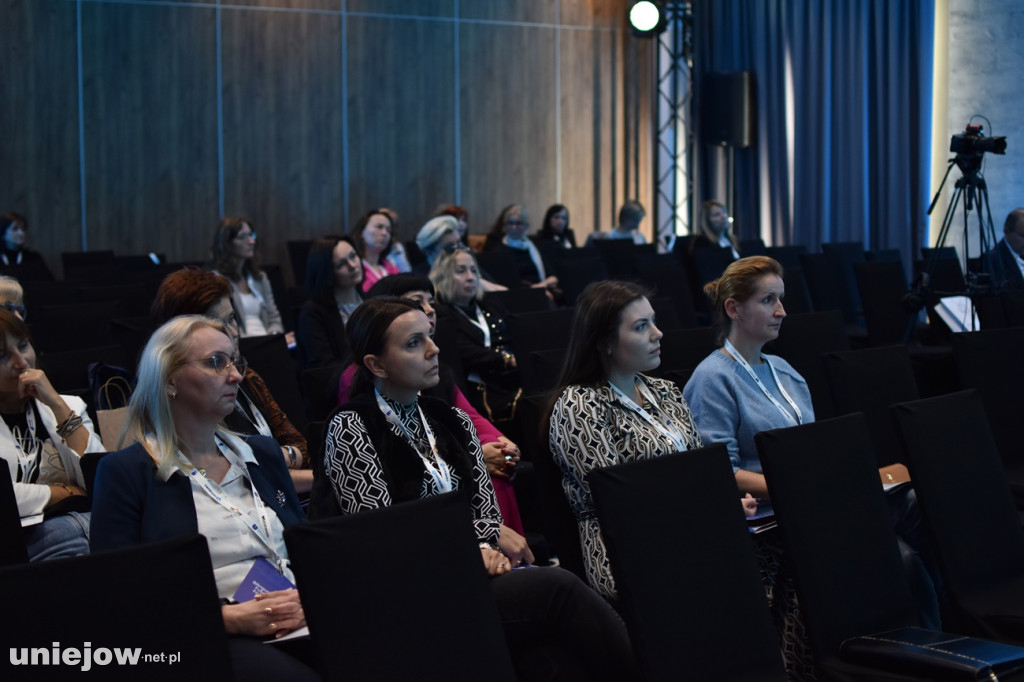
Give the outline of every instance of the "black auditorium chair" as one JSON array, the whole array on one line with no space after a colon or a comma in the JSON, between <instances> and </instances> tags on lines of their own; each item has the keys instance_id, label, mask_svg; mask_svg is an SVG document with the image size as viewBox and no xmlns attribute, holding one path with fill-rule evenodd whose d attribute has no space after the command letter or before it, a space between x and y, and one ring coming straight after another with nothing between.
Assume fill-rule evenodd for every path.
<instances>
[{"instance_id":1,"label":"black auditorium chair","mask_svg":"<svg viewBox=\"0 0 1024 682\"><path fill-rule=\"evenodd\" d=\"M295 364L288 350L284 334L266 336L245 337L239 338L239 351L253 369L260 374L274 399L285 413L294 426L301 432L305 432L307 421L306 412Z\"/></svg>"},{"instance_id":2,"label":"black auditorium chair","mask_svg":"<svg viewBox=\"0 0 1024 682\"><path fill-rule=\"evenodd\" d=\"M923 518L933 540L958 631L1017 644L1024 644L1024 533L999 458L980 396L972 390L896 405L893 409L898 421Z\"/></svg>"},{"instance_id":3,"label":"black auditorium chair","mask_svg":"<svg viewBox=\"0 0 1024 682\"><path fill-rule=\"evenodd\" d=\"M522 313L537 312L552 309L553 303L544 289L527 287L509 289L505 291L488 292L485 296L488 306L495 311L504 316Z\"/></svg>"},{"instance_id":4,"label":"black auditorium chair","mask_svg":"<svg viewBox=\"0 0 1024 682\"><path fill-rule=\"evenodd\" d=\"M954 333L951 339L954 359L961 387L977 389L981 397L1006 474L1018 508L1024 511L1024 450L1021 446L1020 433L1021 414L1018 405L1019 387L1024 385L1024 367L1019 354L1024 346L1024 327Z\"/></svg>"},{"instance_id":5,"label":"black auditorium chair","mask_svg":"<svg viewBox=\"0 0 1024 682\"><path fill-rule=\"evenodd\" d=\"M623 612L643 676L647 681L678 680L683 670L687 679L752 681L786 679L778 638L771 618L750 535L739 501L740 496L724 443L705 448L591 471L588 477ZM742 637L737 636L737 623L742 623Z\"/></svg>"},{"instance_id":6,"label":"black auditorium chair","mask_svg":"<svg viewBox=\"0 0 1024 682\"><path fill-rule=\"evenodd\" d=\"M801 266L783 267L783 280L785 288L784 306L788 314L804 314L814 312L814 308L808 286Z\"/></svg>"},{"instance_id":7,"label":"black auditorium chair","mask_svg":"<svg viewBox=\"0 0 1024 682\"><path fill-rule=\"evenodd\" d=\"M324 421L338 405L338 381L339 373L337 368L332 366L307 369L300 373L300 384L307 416L311 422Z\"/></svg>"},{"instance_id":8,"label":"black auditorium chair","mask_svg":"<svg viewBox=\"0 0 1024 682\"><path fill-rule=\"evenodd\" d=\"M859 318L857 302L854 294L855 286L852 279L847 279L840 256L833 254L800 254L800 265L807 283L813 307L815 311L840 310L848 327L848 334L854 334L853 328L858 325Z\"/></svg>"},{"instance_id":9,"label":"black auditorium chair","mask_svg":"<svg viewBox=\"0 0 1024 682\"><path fill-rule=\"evenodd\" d=\"M908 288L902 262L898 261L865 261L853 263L853 270L863 309L867 331L867 342L874 347L907 342L914 338L913 333L916 329L916 313L909 312L904 305L903 300ZM911 336L907 338L908 324Z\"/></svg>"},{"instance_id":10,"label":"black auditorium chair","mask_svg":"<svg viewBox=\"0 0 1024 682\"><path fill-rule=\"evenodd\" d=\"M67 649L90 647L91 667L83 672L84 658L76 665L39 666L6 666L4 680L70 679L81 675L107 680L134 680L233 679L228 644L206 539L198 534L163 542L95 553L87 556L41 562L0 569L0 595L7 617L18 626L5 629L5 645L14 653L17 649L38 647ZM138 650L138 663L118 665L116 651ZM68 590L73 590L74 613L68 613Z\"/></svg>"},{"instance_id":11,"label":"black auditorium chair","mask_svg":"<svg viewBox=\"0 0 1024 682\"><path fill-rule=\"evenodd\" d=\"M84 347L96 347L107 346L113 344L109 324L110 320L125 317L121 304L116 301L102 302L74 303L69 304L32 306L28 318L29 326L32 331L34 348L39 352L75 350Z\"/></svg>"},{"instance_id":12,"label":"black auditorium chair","mask_svg":"<svg viewBox=\"0 0 1024 682\"><path fill-rule=\"evenodd\" d=\"M464 495L451 493L385 508L306 523L287 529L284 534L323 677L328 680L516 680L497 609L472 529L471 514Z\"/></svg>"},{"instance_id":13,"label":"black auditorium chair","mask_svg":"<svg viewBox=\"0 0 1024 682\"><path fill-rule=\"evenodd\" d=\"M20 516L8 465L0 466L0 567L27 563L28 559L20 520Z\"/></svg>"},{"instance_id":14,"label":"black auditorium chair","mask_svg":"<svg viewBox=\"0 0 1024 682\"><path fill-rule=\"evenodd\" d=\"M858 412L864 413L879 467L903 462L902 445L889 409L895 403L916 400L920 397L907 347L902 344L875 348L824 354L823 359L837 415L843 415Z\"/></svg>"},{"instance_id":15,"label":"black auditorium chair","mask_svg":"<svg viewBox=\"0 0 1024 682\"><path fill-rule=\"evenodd\" d=\"M676 305L672 298L667 296L659 296L656 294L648 300L651 304L656 316L656 324L661 331L665 331L681 329L685 326L680 319Z\"/></svg>"},{"instance_id":16,"label":"black auditorium chair","mask_svg":"<svg viewBox=\"0 0 1024 682\"><path fill-rule=\"evenodd\" d=\"M609 279L609 274L604 262L594 248L582 248L568 251L563 256L558 267L559 286L563 293L563 303L568 306L574 305L577 297L592 282ZM575 251L580 253L574 253L570 258L569 254Z\"/></svg>"},{"instance_id":17,"label":"black auditorium chair","mask_svg":"<svg viewBox=\"0 0 1024 682\"><path fill-rule=\"evenodd\" d=\"M679 319L681 328L690 328L699 325L688 273L675 253L651 255L647 254L634 256L638 280L651 289L655 297L668 297L674 302Z\"/></svg>"},{"instance_id":18,"label":"black auditorium chair","mask_svg":"<svg viewBox=\"0 0 1024 682\"><path fill-rule=\"evenodd\" d=\"M119 344L91 348L85 347L67 351L41 353L39 359L40 366L46 373L54 387L65 393L77 393L89 388L88 368L91 363L99 362L127 369L134 375L134 365Z\"/></svg>"},{"instance_id":19,"label":"black auditorium chair","mask_svg":"<svg viewBox=\"0 0 1024 682\"><path fill-rule=\"evenodd\" d=\"M592 241L592 246L600 256L605 265L609 279L632 280L637 278L638 274L635 265L635 253L639 251L641 247L629 240L611 239L602 239Z\"/></svg>"},{"instance_id":20,"label":"black auditorium chair","mask_svg":"<svg viewBox=\"0 0 1024 682\"><path fill-rule=\"evenodd\" d=\"M844 242L833 242L823 243L821 247L823 253L830 257L837 266L847 283L847 287L852 294L854 305L859 308L861 303L854 275L854 264L865 262L866 256L864 245L862 241L846 241Z\"/></svg>"},{"instance_id":21,"label":"black auditorium chair","mask_svg":"<svg viewBox=\"0 0 1024 682\"><path fill-rule=\"evenodd\" d=\"M1005 677L1000 663L999 680L1021 679L1024 650L978 639L965 641L956 636L920 628L878 475L864 416L855 414L793 427L762 432L755 436L788 565L792 570L819 680L990 679L986 667L973 661L942 653L963 646L986 649L984 655L994 661L1001 655L1013 660ZM962 677L977 665L976 677Z\"/></svg>"},{"instance_id":22,"label":"black auditorium chair","mask_svg":"<svg viewBox=\"0 0 1024 682\"><path fill-rule=\"evenodd\" d=\"M305 239L307 240L290 240L286 241L286 247L293 276L293 281L300 285L305 282L305 278L308 255L314 240Z\"/></svg>"},{"instance_id":23,"label":"black auditorium chair","mask_svg":"<svg viewBox=\"0 0 1024 682\"><path fill-rule=\"evenodd\" d=\"M755 238L753 239L744 239L738 240L738 244L737 249L742 257L757 256L763 256L768 255L767 248L762 238Z\"/></svg>"},{"instance_id":24,"label":"black auditorium chair","mask_svg":"<svg viewBox=\"0 0 1024 682\"><path fill-rule=\"evenodd\" d=\"M850 349L850 343L843 318L838 310L789 315L784 319L779 336L766 346L766 352L778 355L789 362L804 378L810 390L816 418L820 419L832 417L836 414L822 357L824 353L834 351L846 351Z\"/></svg>"},{"instance_id":25,"label":"black auditorium chair","mask_svg":"<svg viewBox=\"0 0 1024 682\"><path fill-rule=\"evenodd\" d=\"M519 269L517 262L512 254L502 251L494 251L473 254L482 273L490 278L494 282L510 288L520 288L525 286L520 276Z\"/></svg>"},{"instance_id":26,"label":"black auditorium chair","mask_svg":"<svg viewBox=\"0 0 1024 682\"><path fill-rule=\"evenodd\" d=\"M518 371L524 395L532 395L544 393L554 388L560 374L566 355L566 347L531 351L525 356L521 355L517 356Z\"/></svg>"},{"instance_id":27,"label":"black auditorium chair","mask_svg":"<svg viewBox=\"0 0 1024 682\"><path fill-rule=\"evenodd\" d=\"M661 353L661 364L651 373L662 376L667 372L678 370L694 369L709 355L719 347L716 341L716 330L711 327L695 327L687 329L666 330L660 341Z\"/></svg>"},{"instance_id":28,"label":"black auditorium chair","mask_svg":"<svg viewBox=\"0 0 1024 682\"><path fill-rule=\"evenodd\" d=\"M768 246L766 250L768 256L776 260L782 265L784 270L800 267L800 255L808 253L806 247L802 245Z\"/></svg>"}]
</instances>

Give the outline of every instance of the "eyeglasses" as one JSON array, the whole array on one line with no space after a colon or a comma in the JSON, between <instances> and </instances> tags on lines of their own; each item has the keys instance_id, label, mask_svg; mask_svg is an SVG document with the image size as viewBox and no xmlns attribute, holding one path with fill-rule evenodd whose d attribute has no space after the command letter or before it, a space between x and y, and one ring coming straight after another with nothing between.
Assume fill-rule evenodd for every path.
<instances>
[{"instance_id":1,"label":"eyeglasses","mask_svg":"<svg viewBox=\"0 0 1024 682\"><path fill-rule=\"evenodd\" d=\"M20 315L23 320L26 316L27 312L24 305L15 304L12 302L4 302L0 303L0 307L1 307L14 314Z\"/></svg>"},{"instance_id":2,"label":"eyeglasses","mask_svg":"<svg viewBox=\"0 0 1024 682\"><path fill-rule=\"evenodd\" d=\"M240 233L235 236L234 239L241 240L248 240L257 241L257 233L254 231L249 233Z\"/></svg>"},{"instance_id":3,"label":"eyeglasses","mask_svg":"<svg viewBox=\"0 0 1024 682\"><path fill-rule=\"evenodd\" d=\"M506 225L511 226L524 226L529 227L529 222L524 220L518 219L510 219L506 221Z\"/></svg>"},{"instance_id":4,"label":"eyeglasses","mask_svg":"<svg viewBox=\"0 0 1024 682\"><path fill-rule=\"evenodd\" d=\"M227 374L230 368L234 367L238 373L244 376L247 368L247 361L240 355L232 356L222 352L215 352L211 356L198 360L192 361L212 370L219 375L223 375Z\"/></svg>"},{"instance_id":5,"label":"eyeglasses","mask_svg":"<svg viewBox=\"0 0 1024 682\"><path fill-rule=\"evenodd\" d=\"M470 252L471 250L468 246L460 242L454 242L456 243L449 244L443 247L443 251L448 254L453 254L459 251L463 251Z\"/></svg>"}]
</instances>

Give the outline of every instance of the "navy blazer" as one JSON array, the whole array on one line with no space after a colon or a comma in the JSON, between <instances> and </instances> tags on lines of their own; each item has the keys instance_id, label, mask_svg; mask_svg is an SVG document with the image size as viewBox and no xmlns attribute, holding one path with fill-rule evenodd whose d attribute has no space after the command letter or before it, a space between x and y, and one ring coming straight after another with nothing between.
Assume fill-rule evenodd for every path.
<instances>
[{"instance_id":1,"label":"navy blazer","mask_svg":"<svg viewBox=\"0 0 1024 682\"><path fill-rule=\"evenodd\" d=\"M1024 278L1014 256L1004 238L990 251L984 254L986 266L993 275L993 284L1012 290L1024 289Z\"/></svg>"},{"instance_id":2,"label":"navy blazer","mask_svg":"<svg viewBox=\"0 0 1024 682\"><path fill-rule=\"evenodd\" d=\"M191 484L187 477L175 472L166 482L157 477L157 466L140 443L128 448L108 454L101 459L94 482L90 539L91 550L98 551L165 540L199 532ZM263 502L275 511L285 528L305 520L279 446L273 439L259 435L243 438L252 449L258 464L247 464L253 482Z\"/></svg>"}]
</instances>

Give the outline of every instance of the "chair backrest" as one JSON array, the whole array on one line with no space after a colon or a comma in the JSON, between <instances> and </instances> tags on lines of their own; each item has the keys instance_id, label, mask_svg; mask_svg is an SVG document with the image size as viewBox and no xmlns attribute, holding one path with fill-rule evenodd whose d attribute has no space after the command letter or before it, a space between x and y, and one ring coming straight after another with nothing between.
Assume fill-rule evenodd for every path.
<instances>
[{"instance_id":1,"label":"chair backrest","mask_svg":"<svg viewBox=\"0 0 1024 682\"><path fill-rule=\"evenodd\" d=\"M307 421L306 412L295 364L288 350L284 335L279 334L270 336L244 337L239 340L239 350L252 368L260 374L274 399L299 431L305 431Z\"/></svg>"},{"instance_id":2,"label":"chair backrest","mask_svg":"<svg viewBox=\"0 0 1024 682\"><path fill-rule=\"evenodd\" d=\"M995 445L981 397L972 390L895 405L893 409L905 444L906 455L923 517L933 539L947 587L954 597L965 596L1024 574L1024 534Z\"/></svg>"},{"instance_id":3,"label":"chair backrest","mask_svg":"<svg viewBox=\"0 0 1024 682\"><path fill-rule=\"evenodd\" d=\"M935 248L922 248L923 260L915 262L915 278L919 273L928 272L930 281L929 286L933 291L946 293L963 292L966 288L966 281L960 259L954 246Z\"/></svg>"},{"instance_id":4,"label":"chair backrest","mask_svg":"<svg viewBox=\"0 0 1024 682\"><path fill-rule=\"evenodd\" d=\"M312 637L326 680L430 680L475 679L516 680L499 617L472 529L471 512L463 494L451 493L391 507L292 526L284 534ZM425 661L436 661L443 639L443 665L425 665Z\"/></svg>"},{"instance_id":5,"label":"chair backrest","mask_svg":"<svg viewBox=\"0 0 1024 682\"><path fill-rule=\"evenodd\" d=\"M630 240L608 239L599 239L592 242L592 246L600 256L604 263L609 277L613 279L635 279L638 273L635 267L634 254L640 247Z\"/></svg>"},{"instance_id":6,"label":"chair backrest","mask_svg":"<svg viewBox=\"0 0 1024 682\"><path fill-rule=\"evenodd\" d=\"M293 280L296 285L303 285L305 281L308 255L314 240L286 240L286 247L293 276Z\"/></svg>"},{"instance_id":7,"label":"chair backrest","mask_svg":"<svg viewBox=\"0 0 1024 682\"><path fill-rule=\"evenodd\" d=\"M800 267L800 255L808 253L806 247L802 245L787 245L783 246L771 246L766 249L767 255L778 261L786 271L787 269Z\"/></svg>"},{"instance_id":8,"label":"chair backrest","mask_svg":"<svg viewBox=\"0 0 1024 682\"><path fill-rule=\"evenodd\" d=\"M78 349L44 353L40 353L40 365L46 372L51 383L61 392L75 391L90 388L89 365L96 362L123 368L133 375L135 369L121 345L109 345L94 348L84 347Z\"/></svg>"},{"instance_id":9,"label":"chair backrest","mask_svg":"<svg viewBox=\"0 0 1024 682\"><path fill-rule=\"evenodd\" d=\"M504 316L515 314L543 311L552 309L552 303L544 289L535 288L517 288L504 291L489 292L485 295L489 309L494 310Z\"/></svg>"},{"instance_id":10,"label":"chair backrest","mask_svg":"<svg viewBox=\"0 0 1024 682\"><path fill-rule=\"evenodd\" d=\"M563 292L564 304L568 306L574 305L577 297L592 282L604 280L609 278L608 272L604 262L592 247L583 249L567 250L563 255L559 265L559 285ZM570 257L567 256L574 251L581 252Z\"/></svg>"},{"instance_id":11,"label":"chair backrest","mask_svg":"<svg viewBox=\"0 0 1024 682\"><path fill-rule=\"evenodd\" d=\"M847 278L842 259L838 254L800 254L800 263L815 311L839 310L847 324L856 324L858 320L858 313L855 295L855 285L851 278Z\"/></svg>"},{"instance_id":12,"label":"chair backrest","mask_svg":"<svg viewBox=\"0 0 1024 682\"><path fill-rule=\"evenodd\" d=\"M662 375L666 372L685 369L694 369L709 355L719 347L716 341L716 329L709 327L695 327L687 329L666 330L660 342L661 350L661 363L656 373Z\"/></svg>"},{"instance_id":13,"label":"chair backrest","mask_svg":"<svg viewBox=\"0 0 1024 682\"><path fill-rule=\"evenodd\" d=\"M536 350L567 347L573 313L571 308L559 309L513 315L506 318L511 346L516 354L526 354Z\"/></svg>"},{"instance_id":14,"label":"chair backrest","mask_svg":"<svg viewBox=\"0 0 1024 682\"><path fill-rule=\"evenodd\" d=\"M706 247L694 249L690 256L690 260L699 290L707 283L720 277L728 265L734 260L732 250L727 247Z\"/></svg>"},{"instance_id":15,"label":"chair backrest","mask_svg":"<svg viewBox=\"0 0 1024 682\"><path fill-rule=\"evenodd\" d=\"M992 432L1005 468L1012 470L1024 469L1024 451L1020 446L1020 432L1019 387L1024 386L1024 364L1020 360L1020 349L1024 347L1024 327L953 333L951 340L954 358L961 387L978 389L991 426Z\"/></svg>"},{"instance_id":16,"label":"chair backrest","mask_svg":"<svg viewBox=\"0 0 1024 682\"><path fill-rule=\"evenodd\" d=\"M863 241L850 241L848 242L831 242L822 244L822 253L830 257L840 270L852 295L854 306L859 307L861 303L858 292L853 268L854 264L863 262L867 259Z\"/></svg>"},{"instance_id":17,"label":"chair backrest","mask_svg":"<svg viewBox=\"0 0 1024 682\"><path fill-rule=\"evenodd\" d=\"M108 321L124 316L123 309L119 301L108 301L54 305L32 306L28 324L33 332L33 344L37 351L69 351L87 347L107 346L113 344Z\"/></svg>"},{"instance_id":18,"label":"chair backrest","mask_svg":"<svg viewBox=\"0 0 1024 682\"><path fill-rule=\"evenodd\" d=\"M779 337L769 343L766 350L787 360L805 379L812 397L816 418L821 419L833 417L836 413L822 359L824 353L832 351L846 351L850 349L850 342L841 313L835 310L820 312L789 315L784 319Z\"/></svg>"},{"instance_id":19,"label":"chair backrest","mask_svg":"<svg viewBox=\"0 0 1024 682\"><path fill-rule=\"evenodd\" d=\"M634 255L638 279L653 290L655 296L671 298L675 305L681 328L697 327L698 322L689 275L681 262L674 253L652 255Z\"/></svg>"},{"instance_id":20,"label":"chair backrest","mask_svg":"<svg viewBox=\"0 0 1024 682\"><path fill-rule=\"evenodd\" d=\"M805 314L815 312L808 286L801 267L797 265L792 267L785 267L783 271L783 280L785 287L785 293L784 304L787 314Z\"/></svg>"},{"instance_id":21,"label":"chair backrest","mask_svg":"<svg viewBox=\"0 0 1024 682\"><path fill-rule=\"evenodd\" d=\"M8 466L5 461L0 468L0 566L23 564L29 562L24 541L24 536L20 521L20 516Z\"/></svg>"},{"instance_id":22,"label":"chair backrest","mask_svg":"<svg viewBox=\"0 0 1024 682\"><path fill-rule=\"evenodd\" d=\"M903 304L903 297L907 290L907 282L901 261L867 261L853 263L853 269L863 308L869 345L879 346L903 342L911 319L917 315L907 311Z\"/></svg>"},{"instance_id":23,"label":"chair backrest","mask_svg":"<svg viewBox=\"0 0 1024 682\"><path fill-rule=\"evenodd\" d=\"M525 395L531 395L550 391L558 380L565 358L567 348L559 348L534 351L525 356L517 356L517 367L522 387Z\"/></svg>"},{"instance_id":24,"label":"chair backrest","mask_svg":"<svg viewBox=\"0 0 1024 682\"><path fill-rule=\"evenodd\" d=\"M837 416L860 411L865 414L878 466L884 466L903 461L902 445L889 407L898 402L916 400L920 398L907 346L895 345L859 350L824 354L823 359Z\"/></svg>"},{"instance_id":25,"label":"chair backrest","mask_svg":"<svg viewBox=\"0 0 1024 682\"><path fill-rule=\"evenodd\" d=\"M300 383L305 404L306 414L311 422L325 420L338 404L338 382L340 371L336 366L328 366L304 370L300 376Z\"/></svg>"},{"instance_id":26,"label":"chair backrest","mask_svg":"<svg viewBox=\"0 0 1024 682\"><path fill-rule=\"evenodd\" d=\"M198 534L181 538L61 560L46 561L0 569L0 593L8 618L18 626L6 629L5 644L13 652L40 647L67 649L91 646L91 670L102 679L133 680L232 679L227 641L206 539ZM53 673L41 675L39 666L7 666L4 679L31 679L64 677L52 667ZM54 586L74 586L74 612L60 617L40 617L68 610L68 591ZM118 664L118 656L138 657L135 665Z\"/></svg>"},{"instance_id":27,"label":"chair backrest","mask_svg":"<svg viewBox=\"0 0 1024 682\"><path fill-rule=\"evenodd\" d=\"M887 504L885 500L863 414L855 414L798 426L758 433L755 438L788 564L792 569L802 613L816 661L837 657L841 642L849 638L918 624Z\"/></svg>"},{"instance_id":28,"label":"chair backrest","mask_svg":"<svg viewBox=\"0 0 1024 682\"><path fill-rule=\"evenodd\" d=\"M510 288L522 287L523 283L520 275L519 266L513 254L507 251L493 251L474 254L481 271L493 281Z\"/></svg>"},{"instance_id":29,"label":"chair backrest","mask_svg":"<svg viewBox=\"0 0 1024 682\"><path fill-rule=\"evenodd\" d=\"M691 679L738 680L786 680L777 636L773 626L750 536L739 502L740 496L724 444L592 471L588 476L609 558L636 655L646 680L677 680L682 670ZM743 637L736 637L736 623L742 623Z\"/></svg>"},{"instance_id":30,"label":"chair backrest","mask_svg":"<svg viewBox=\"0 0 1024 682\"><path fill-rule=\"evenodd\" d=\"M656 296L649 299L656 316L656 323L660 330L665 331L674 330L684 328L679 316L677 306L670 296Z\"/></svg>"},{"instance_id":31,"label":"chair backrest","mask_svg":"<svg viewBox=\"0 0 1024 682\"><path fill-rule=\"evenodd\" d=\"M762 238L757 238L753 239L743 239L738 241L738 250L741 256L745 257L763 255L768 255L767 248Z\"/></svg>"}]
</instances>

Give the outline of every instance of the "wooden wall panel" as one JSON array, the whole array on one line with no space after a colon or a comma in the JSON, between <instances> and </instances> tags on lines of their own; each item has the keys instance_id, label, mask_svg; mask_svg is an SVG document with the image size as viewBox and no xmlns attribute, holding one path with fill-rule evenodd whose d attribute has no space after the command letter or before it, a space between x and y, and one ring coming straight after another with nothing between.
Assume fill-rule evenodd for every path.
<instances>
[{"instance_id":1,"label":"wooden wall panel","mask_svg":"<svg viewBox=\"0 0 1024 682\"><path fill-rule=\"evenodd\" d=\"M473 233L485 232L506 204L521 203L530 214L534 229L547 206L556 201L556 77L555 28L478 24L463 24L460 35L462 150L462 202L471 215L470 228Z\"/></svg>"},{"instance_id":2,"label":"wooden wall panel","mask_svg":"<svg viewBox=\"0 0 1024 682\"><path fill-rule=\"evenodd\" d=\"M619 28L625 25L628 7L631 3L626 0L560 0L561 6L561 25L607 28Z\"/></svg>"},{"instance_id":3,"label":"wooden wall panel","mask_svg":"<svg viewBox=\"0 0 1024 682\"><path fill-rule=\"evenodd\" d=\"M524 22L554 24L558 22L558 0L462 0L459 4L460 18L494 21Z\"/></svg>"},{"instance_id":4,"label":"wooden wall panel","mask_svg":"<svg viewBox=\"0 0 1024 682\"><path fill-rule=\"evenodd\" d=\"M436 205L455 202L455 183L454 32L452 23L352 16L348 23L348 72L350 228L365 211L386 205L400 213L399 238L406 241L414 237L420 226L431 216Z\"/></svg>"},{"instance_id":5,"label":"wooden wall panel","mask_svg":"<svg viewBox=\"0 0 1024 682\"><path fill-rule=\"evenodd\" d=\"M454 17L455 0L346 0L347 11L380 14L397 14L424 17Z\"/></svg>"},{"instance_id":6,"label":"wooden wall panel","mask_svg":"<svg viewBox=\"0 0 1024 682\"><path fill-rule=\"evenodd\" d=\"M29 222L28 246L41 252L53 269L57 267L56 253L77 248L80 243L80 183L77 122L76 11L74 4L58 0L1 0L0 5L0 43L3 47L3 56L0 60L0 213L16 211L26 216Z\"/></svg>"},{"instance_id":7,"label":"wooden wall panel","mask_svg":"<svg viewBox=\"0 0 1024 682\"><path fill-rule=\"evenodd\" d=\"M620 102L622 87L614 78L622 61L619 34L611 31L564 31L561 40L561 101L562 201L570 210L572 227L580 239L595 230L608 229L614 224L616 205L622 195L622 171L623 153L614 151L622 142Z\"/></svg>"},{"instance_id":8,"label":"wooden wall panel","mask_svg":"<svg viewBox=\"0 0 1024 682\"><path fill-rule=\"evenodd\" d=\"M275 9L308 10L322 10L334 12L341 12L341 0L221 0L221 5L226 8L230 7L235 8L241 7Z\"/></svg>"},{"instance_id":9,"label":"wooden wall panel","mask_svg":"<svg viewBox=\"0 0 1024 682\"><path fill-rule=\"evenodd\" d=\"M216 48L214 8L134 4L83 3L82 10L83 71L87 224L89 249L114 249L120 253L165 252L171 260L193 260L205 256L205 250L198 250L195 229L217 218Z\"/></svg>"},{"instance_id":10,"label":"wooden wall panel","mask_svg":"<svg viewBox=\"0 0 1024 682\"><path fill-rule=\"evenodd\" d=\"M259 233L263 262L287 263L285 242L337 230L343 214L342 55L340 14L224 10L222 21L224 175L225 214L247 216ZM207 234L211 234L216 220L208 221Z\"/></svg>"}]
</instances>

